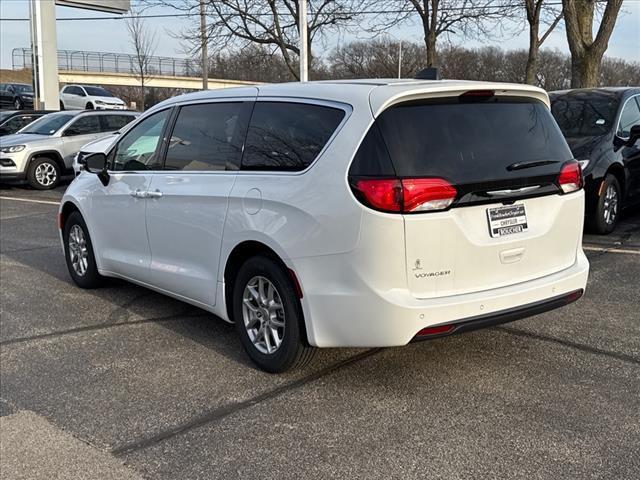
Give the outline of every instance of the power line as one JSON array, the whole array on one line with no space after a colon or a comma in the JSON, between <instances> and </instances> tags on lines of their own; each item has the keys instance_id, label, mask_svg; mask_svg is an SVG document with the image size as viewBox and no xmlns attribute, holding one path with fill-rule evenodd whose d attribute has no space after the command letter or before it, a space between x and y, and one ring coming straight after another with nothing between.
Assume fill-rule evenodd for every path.
<instances>
[{"instance_id":1,"label":"power line","mask_svg":"<svg viewBox=\"0 0 640 480\"><path fill-rule=\"evenodd\" d=\"M187 13L161 14L128 15L93 17L65 17L57 18L56 21L91 21L114 20L139 19L168 18L174 18L179 17L183 18L200 16L200 12L191 12ZM498 11L507 8L514 8L523 7L523 3L507 3L487 6L447 7L441 7L437 10L441 12L454 11L468 11L472 10L491 11L495 10ZM330 13L331 14L354 15L370 15L416 13L415 8L406 8L404 9L382 10L337 10ZM0 18L0 21L29 21L29 18ZM257 17L272 16L272 13L254 13L246 16ZM562 1L546 2L545 6L562 6ZM286 16L292 14L288 12L277 12L279 16ZM626 3L635 3L640 2L640 0L622 0ZM224 15L227 16L244 16L239 13ZM597 0L598 3L604 3L608 0Z\"/></svg>"}]
</instances>

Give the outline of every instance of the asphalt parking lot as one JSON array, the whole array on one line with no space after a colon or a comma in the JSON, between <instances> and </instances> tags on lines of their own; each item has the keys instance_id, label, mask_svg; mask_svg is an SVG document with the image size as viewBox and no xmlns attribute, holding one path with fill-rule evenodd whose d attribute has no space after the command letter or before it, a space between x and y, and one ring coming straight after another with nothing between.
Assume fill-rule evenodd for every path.
<instances>
[{"instance_id":1,"label":"asphalt parking lot","mask_svg":"<svg viewBox=\"0 0 640 480\"><path fill-rule=\"evenodd\" d=\"M50 193L3 186L0 190L0 468L3 478L161 479L308 478L523 478L637 479L640 466L640 212L629 212L616 232L608 237L585 236L585 248L592 264L586 297L569 307L499 327L395 349L322 350L306 369L275 377L255 369L244 354L231 326L203 311L136 286L114 280L104 289L83 291L71 284L60 249L55 217L64 186Z\"/></svg>"}]
</instances>

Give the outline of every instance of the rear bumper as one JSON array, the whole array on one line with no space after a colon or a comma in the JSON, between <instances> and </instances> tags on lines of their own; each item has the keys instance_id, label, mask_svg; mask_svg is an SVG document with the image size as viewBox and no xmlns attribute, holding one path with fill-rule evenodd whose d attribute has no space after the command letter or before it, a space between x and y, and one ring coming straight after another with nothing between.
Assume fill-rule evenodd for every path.
<instances>
[{"instance_id":1,"label":"rear bumper","mask_svg":"<svg viewBox=\"0 0 640 480\"><path fill-rule=\"evenodd\" d=\"M304 294L302 301L309 343L319 347L387 347L404 345L412 341L422 329L440 325L455 324L455 329L447 333L460 332L515 320L540 313L566 305L575 293L586 288L589 269L589 262L580 248L576 260L572 266L559 272L529 281L481 292L426 299L417 299L406 289L375 291L360 278L353 277L345 267L348 261L342 257L332 261L326 257L294 260L294 268L303 286ZM317 272L331 270L331 277L323 278Z\"/></svg>"},{"instance_id":2,"label":"rear bumper","mask_svg":"<svg viewBox=\"0 0 640 480\"><path fill-rule=\"evenodd\" d=\"M439 325L435 326L433 333L426 331L419 332L413 339L413 341L427 340L431 339L480 329L507 323L543 313L565 306L576 301L583 296L585 290L579 289L574 291L555 297L526 305L492 313L487 315L480 315L457 322Z\"/></svg>"}]
</instances>

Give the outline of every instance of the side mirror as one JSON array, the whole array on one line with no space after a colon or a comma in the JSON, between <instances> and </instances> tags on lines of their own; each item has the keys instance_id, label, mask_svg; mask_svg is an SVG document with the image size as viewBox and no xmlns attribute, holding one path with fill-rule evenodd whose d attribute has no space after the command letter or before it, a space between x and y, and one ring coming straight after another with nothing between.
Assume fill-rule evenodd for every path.
<instances>
[{"instance_id":1,"label":"side mirror","mask_svg":"<svg viewBox=\"0 0 640 480\"><path fill-rule=\"evenodd\" d=\"M630 130L630 136L628 140L626 141L626 145L630 147L633 146L640 137L640 124L639 124L632 126Z\"/></svg>"},{"instance_id":2,"label":"side mirror","mask_svg":"<svg viewBox=\"0 0 640 480\"><path fill-rule=\"evenodd\" d=\"M84 166L85 170L90 173L97 174L102 183L106 186L109 182L109 175L106 168L107 164L107 156L103 153L98 152L96 153L92 153L81 159L79 163Z\"/></svg>"}]
</instances>

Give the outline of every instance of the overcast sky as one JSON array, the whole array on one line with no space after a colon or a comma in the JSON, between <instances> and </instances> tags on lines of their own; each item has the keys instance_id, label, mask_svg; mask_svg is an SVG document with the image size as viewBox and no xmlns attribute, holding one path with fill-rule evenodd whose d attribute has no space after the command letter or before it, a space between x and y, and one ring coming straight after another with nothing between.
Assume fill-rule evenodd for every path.
<instances>
[{"instance_id":1,"label":"overcast sky","mask_svg":"<svg viewBox=\"0 0 640 480\"><path fill-rule=\"evenodd\" d=\"M132 52L123 20L89 20L85 21L59 21L57 25L58 49L128 53ZM640 62L640 0L624 0L623 13L618 20L609 44L607 55ZM147 28L157 31L158 41L156 55L179 57L184 57L184 50L179 41L171 37L170 33L177 33L196 19L174 18L146 19ZM0 63L2 68L12 68L12 49L29 47L29 22L0 21ZM466 41L453 37L450 42L467 46L495 45L510 49L528 48L527 32L523 32L518 35L492 39L483 43L478 41ZM0 19L28 17L28 0L0 0ZM393 39L422 42L419 24L397 27L388 32ZM547 40L543 47L568 52L564 29L561 24ZM57 17L90 17L104 16L108 14L65 7L56 7ZM328 40L326 47L331 48L357 37L366 38L365 34L356 33L344 34ZM146 13L173 13L172 9L157 8Z\"/></svg>"}]
</instances>

